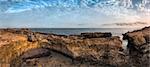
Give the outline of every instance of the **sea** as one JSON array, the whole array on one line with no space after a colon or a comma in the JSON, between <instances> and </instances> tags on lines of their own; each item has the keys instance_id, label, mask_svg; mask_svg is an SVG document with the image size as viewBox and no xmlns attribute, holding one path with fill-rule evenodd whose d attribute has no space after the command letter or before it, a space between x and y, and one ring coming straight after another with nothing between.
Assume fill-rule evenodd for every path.
<instances>
[{"instance_id":1,"label":"sea","mask_svg":"<svg viewBox=\"0 0 150 67\"><path fill-rule=\"evenodd\" d=\"M113 36L119 36L120 38L123 42L123 47L126 48L127 42L126 40L122 40L122 38L123 36L121 35L127 32L134 31L132 30L136 30L139 28L31 28L32 31L36 32L51 33L63 35L72 35L79 34L85 32L111 32Z\"/></svg>"},{"instance_id":2,"label":"sea","mask_svg":"<svg viewBox=\"0 0 150 67\"><path fill-rule=\"evenodd\" d=\"M127 32L130 31L137 30L137 28L31 28L32 31L37 32L50 33L58 34L63 35L68 35L79 34L85 32L111 32L113 36L122 36L122 34Z\"/></svg>"}]
</instances>

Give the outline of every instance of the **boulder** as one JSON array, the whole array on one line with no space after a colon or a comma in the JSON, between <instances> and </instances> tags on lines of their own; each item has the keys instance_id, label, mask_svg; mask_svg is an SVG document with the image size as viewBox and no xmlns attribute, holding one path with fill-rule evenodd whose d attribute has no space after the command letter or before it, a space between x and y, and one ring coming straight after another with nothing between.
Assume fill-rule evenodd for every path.
<instances>
[{"instance_id":1,"label":"boulder","mask_svg":"<svg viewBox=\"0 0 150 67\"><path fill-rule=\"evenodd\" d=\"M35 36L32 34L28 34L27 37L28 37L28 41L31 42L35 42L37 40Z\"/></svg>"}]
</instances>

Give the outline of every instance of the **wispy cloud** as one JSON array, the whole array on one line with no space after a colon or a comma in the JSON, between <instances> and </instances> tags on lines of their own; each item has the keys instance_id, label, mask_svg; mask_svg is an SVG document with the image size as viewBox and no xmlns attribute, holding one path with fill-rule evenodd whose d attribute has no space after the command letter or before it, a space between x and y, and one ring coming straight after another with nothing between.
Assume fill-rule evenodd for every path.
<instances>
[{"instance_id":1,"label":"wispy cloud","mask_svg":"<svg viewBox=\"0 0 150 67\"><path fill-rule=\"evenodd\" d=\"M136 2L133 0L22 0L20 1L4 1L0 1L0 9L4 9L1 5L5 6L5 9L6 10L2 10L0 13L0 27L101 27L102 24L123 23L131 22L133 23L138 21L143 22L148 22L149 24L150 12L150 1L148 0L136 1Z\"/></svg>"}]
</instances>

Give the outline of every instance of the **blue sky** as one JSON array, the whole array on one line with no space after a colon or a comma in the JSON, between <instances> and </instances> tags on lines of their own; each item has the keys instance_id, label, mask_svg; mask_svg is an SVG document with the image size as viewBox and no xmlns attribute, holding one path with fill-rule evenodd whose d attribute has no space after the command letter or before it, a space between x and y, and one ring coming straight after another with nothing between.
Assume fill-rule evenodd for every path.
<instances>
[{"instance_id":1,"label":"blue sky","mask_svg":"<svg viewBox=\"0 0 150 67\"><path fill-rule=\"evenodd\" d=\"M0 0L0 27L23 27L50 28L90 28L97 27L95 28L103 27L103 24L120 23L133 23L138 21L145 22L149 22L148 18L150 18L150 1L148 0L104 0Z\"/></svg>"}]
</instances>

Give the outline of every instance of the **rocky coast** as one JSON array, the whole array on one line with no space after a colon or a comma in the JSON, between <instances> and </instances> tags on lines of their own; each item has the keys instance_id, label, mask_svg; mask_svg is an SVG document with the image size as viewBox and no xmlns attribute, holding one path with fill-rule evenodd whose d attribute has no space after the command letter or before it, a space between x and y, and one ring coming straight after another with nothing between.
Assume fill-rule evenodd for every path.
<instances>
[{"instance_id":1,"label":"rocky coast","mask_svg":"<svg viewBox=\"0 0 150 67\"><path fill-rule=\"evenodd\" d=\"M40 67L38 66L45 67L149 67L150 62L150 26L142 29L129 32L123 34L123 39L128 41L127 49L124 49L122 45L122 41L119 36L112 36L111 32L88 32L82 33L79 35L59 35L50 33L34 32L28 29L0 29L0 64L5 66L16 67Z\"/></svg>"}]
</instances>

